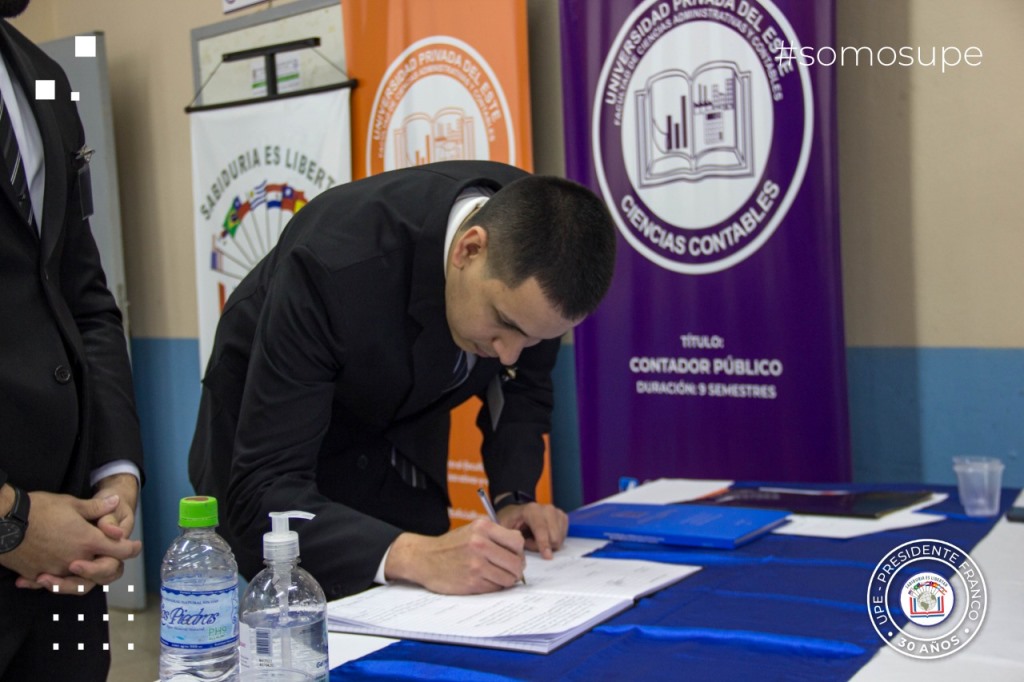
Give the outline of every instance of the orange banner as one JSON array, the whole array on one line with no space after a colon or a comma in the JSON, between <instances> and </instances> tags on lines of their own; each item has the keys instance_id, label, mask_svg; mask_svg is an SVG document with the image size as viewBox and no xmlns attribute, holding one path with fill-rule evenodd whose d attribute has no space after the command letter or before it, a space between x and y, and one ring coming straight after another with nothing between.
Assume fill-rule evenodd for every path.
<instances>
[{"instance_id":1,"label":"orange banner","mask_svg":"<svg viewBox=\"0 0 1024 682\"><path fill-rule=\"evenodd\" d=\"M453 528L468 523L477 518L486 518L486 513L477 494L479 488L487 488L487 480L480 455L483 437L474 422L482 405L480 399L473 398L452 411L448 469L448 486L452 504L449 513ZM544 469L535 489L534 495L538 502L551 504L552 498L550 472L550 439L545 435L545 453Z\"/></svg>"},{"instance_id":2,"label":"orange banner","mask_svg":"<svg viewBox=\"0 0 1024 682\"><path fill-rule=\"evenodd\" d=\"M530 121L526 0L344 0L342 4L348 74L359 82L352 95L352 153L354 180L386 171L445 160L491 160L505 162L532 172L532 137ZM474 422L481 403L474 399L453 411L448 471L452 526L457 526L486 515L475 492L488 484L480 457L481 436ZM535 492L539 502L551 502L549 451L546 440L545 470Z\"/></svg>"},{"instance_id":3,"label":"orange banner","mask_svg":"<svg viewBox=\"0 0 1024 682\"><path fill-rule=\"evenodd\" d=\"M348 73L359 82L352 96L353 177L357 179L384 171L437 161L461 159L491 159L532 171L526 0L346 0L342 3Z\"/></svg>"}]
</instances>

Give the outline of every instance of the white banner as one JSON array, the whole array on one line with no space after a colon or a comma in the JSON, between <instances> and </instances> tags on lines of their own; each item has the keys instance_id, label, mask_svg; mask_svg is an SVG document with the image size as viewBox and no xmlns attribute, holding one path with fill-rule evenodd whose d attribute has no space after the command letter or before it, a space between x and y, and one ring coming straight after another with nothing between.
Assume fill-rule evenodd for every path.
<instances>
[{"instance_id":1,"label":"white banner","mask_svg":"<svg viewBox=\"0 0 1024 682\"><path fill-rule=\"evenodd\" d=\"M326 92L228 108L194 112L191 116L197 289L199 318L200 371L204 374L212 346L217 323L227 298L245 275L271 250L291 216L318 194L332 186L351 181L350 90L345 88Z\"/></svg>"}]
</instances>

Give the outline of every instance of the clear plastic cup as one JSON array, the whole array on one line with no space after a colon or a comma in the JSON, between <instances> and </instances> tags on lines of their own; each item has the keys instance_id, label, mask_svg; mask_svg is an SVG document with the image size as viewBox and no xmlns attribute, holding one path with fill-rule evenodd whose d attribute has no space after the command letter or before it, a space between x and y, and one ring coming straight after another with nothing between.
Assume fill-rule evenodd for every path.
<instances>
[{"instance_id":1,"label":"clear plastic cup","mask_svg":"<svg viewBox=\"0 0 1024 682\"><path fill-rule=\"evenodd\" d=\"M953 467L958 479L959 497L967 515L973 517L990 517L996 515L999 511L1002 473L1005 465L998 458L979 456L959 456L953 458Z\"/></svg>"}]
</instances>

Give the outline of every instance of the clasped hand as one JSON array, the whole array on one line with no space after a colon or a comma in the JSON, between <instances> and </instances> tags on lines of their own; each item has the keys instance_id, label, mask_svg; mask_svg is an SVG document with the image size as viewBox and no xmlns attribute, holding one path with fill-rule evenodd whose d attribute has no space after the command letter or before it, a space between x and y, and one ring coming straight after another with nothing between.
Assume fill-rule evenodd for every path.
<instances>
[{"instance_id":1,"label":"clasped hand","mask_svg":"<svg viewBox=\"0 0 1024 682\"><path fill-rule=\"evenodd\" d=\"M123 574L123 561L139 555L142 542L128 539L134 525L134 513L138 484L134 476L127 474L118 474L101 480L92 499L82 499L67 495L36 491L29 493L31 500L28 530L21 545L13 551L0 556L0 563L18 574L16 585L22 588L55 590L62 594L84 595L98 584L110 584Z\"/></svg>"}]
</instances>

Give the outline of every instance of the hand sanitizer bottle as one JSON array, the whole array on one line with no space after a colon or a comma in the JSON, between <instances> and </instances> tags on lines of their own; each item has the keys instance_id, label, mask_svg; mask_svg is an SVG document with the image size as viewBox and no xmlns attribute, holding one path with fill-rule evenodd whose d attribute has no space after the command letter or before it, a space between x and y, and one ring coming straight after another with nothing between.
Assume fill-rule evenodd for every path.
<instances>
[{"instance_id":1,"label":"hand sanitizer bottle","mask_svg":"<svg viewBox=\"0 0 1024 682\"><path fill-rule=\"evenodd\" d=\"M259 679L254 673L274 671L304 674L308 680L327 682L329 676L326 607L325 594L314 578L305 570L299 567L299 539L297 533L289 529L289 518L312 519L314 515L300 511L270 512L272 531L264 535L264 558L266 566L249 584L240 603L239 650L242 679Z\"/></svg>"}]
</instances>

